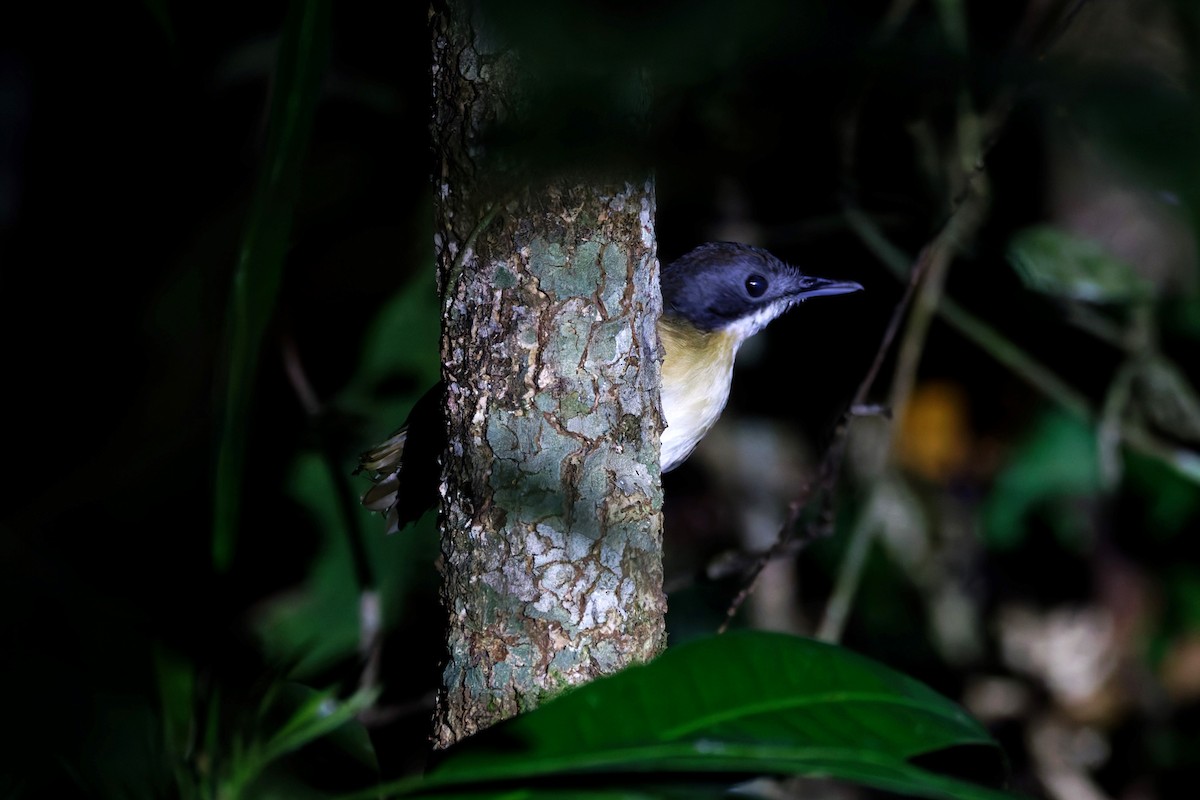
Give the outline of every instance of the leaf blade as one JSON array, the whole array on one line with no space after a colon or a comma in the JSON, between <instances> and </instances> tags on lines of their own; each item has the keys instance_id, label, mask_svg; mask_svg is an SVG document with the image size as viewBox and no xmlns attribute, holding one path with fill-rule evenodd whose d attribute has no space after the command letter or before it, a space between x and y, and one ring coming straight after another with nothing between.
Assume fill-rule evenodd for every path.
<instances>
[{"instance_id":1,"label":"leaf blade","mask_svg":"<svg viewBox=\"0 0 1200 800\"><path fill-rule=\"evenodd\" d=\"M274 75L275 83L268 121L266 148L231 284L224 349L224 388L217 414L219 422L215 474L212 544L212 562L218 572L226 572L232 560L239 513L250 403L263 338L275 304L298 196L303 162L306 155L327 58L329 43L329 0L296 0L289 8Z\"/></svg>"},{"instance_id":2,"label":"leaf blade","mask_svg":"<svg viewBox=\"0 0 1200 800\"><path fill-rule=\"evenodd\" d=\"M589 775L624 775L635 785L638 775L672 773L711 781L737 775L785 774L827 776L924 797L993 800L1012 795L926 770L909 762L910 758L957 746L981 747L1004 760L993 740L965 711L918 682L846 650L811 640L761 632L738 632L673 648L655 661L574 689L538 708L469 739L449 751L423 781L394 785L390 790L406 796L435 791L494 791L498 782L517 786L523 781L579 783Z\"/></svg>"}]
</instances>

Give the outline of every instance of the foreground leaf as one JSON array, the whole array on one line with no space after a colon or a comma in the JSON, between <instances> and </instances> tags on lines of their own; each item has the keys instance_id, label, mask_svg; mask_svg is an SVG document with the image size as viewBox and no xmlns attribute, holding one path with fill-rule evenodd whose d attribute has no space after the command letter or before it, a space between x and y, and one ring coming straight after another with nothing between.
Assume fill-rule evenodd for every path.
<instances>
[{"instance_id":1,"label":"foreground leaf","mask_svg":"<svg viewBox=\"0 0 1200 800\"><path fill-rule=\"evenodd\" d=\"M911 759L956 747L985 756L987 773L1003 772L1003 755L988 734L962 709L916 681L844 649L801 638L761 632L742 632L674 647L654 662L588 684L467 740L451 750L425 779L384 787L395 797L437 792L459 796L563 796L564 787L585 785L591 792L651 791L654 796L672 793L680 783L731 783L762 774L827 776L912 795L935 798L1003 798L1004 793L922 769Z\"/></svg>"}]
</instances>

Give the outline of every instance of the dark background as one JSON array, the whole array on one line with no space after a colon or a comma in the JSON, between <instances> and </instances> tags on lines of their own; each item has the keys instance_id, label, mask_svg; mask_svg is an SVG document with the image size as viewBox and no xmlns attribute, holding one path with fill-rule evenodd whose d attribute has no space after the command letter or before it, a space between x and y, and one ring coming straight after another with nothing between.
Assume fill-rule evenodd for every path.
<instances>
[{"instance_id":1,"label":"dark background","mask_svg":"<svg viewBox=\"0 0 1200 800\"><path fill-rule=\"evenodd\" d=\"M0 337L3 343L6 471L0 503L0 648L10 736L0 794L173 797L180 792L179 757L163 734L163 659L182 665L198 684L196 714L250 738L267 727L266 688L284 682L349 691L357 680L355 582L337 503L364 487L349 476L356 454L388 433L438 371L432 258L427 9L416 3L335 5L330 51L277 306L266 337L250 417L241 533L229 572L211 566L212 487L227 296L262 156L274 58L287 4L144 3L9 6L0 15ZM714 237L753 241L816 274L861 281L865 294L811 303L777 322L744 352L726 418L765 421L772 437L797 443L785 458L812 467L869 364L903 288L842 218L847 203L865 209L910 256L935 235L950 213L956 193L923 155L920 125L939 154L952 144L962 98L981 111L1009 98L1013 108L986 156L990 210L949 274L948 293L1100 405L1121 362L1121 350L1066 323L1061 299L1028 291L1004 255L1015 232L1034 223L1113 225L1088 204L1097 184L1071 179L1070 156L1095 151L1080 170L1161 201L1146 248L1120 252L1155 287L1158 345L1197 385L1200 333L1195 257L1197 16L1186 3L1085 3L1065 34L1054 32L1067 4L969 3L967 48L953 48L930 4L916 4L894 36L878 35L889 3L709 3L497 5L496 25L528 51L531 71L548 76L535 140L552 163L652 167L657 180L659 256L666 261ZM1047 477L1043 494L1000 495L1049 413L1044 396L937 319L923 349L918 386L950 387L931 413L958 454L931 467L902 425L895 469L940 542L949 507L979 536L989 503L1031 506L1003 546L985 536L959 550L951 571L987 630L981 649L956 662L933 642L922 584L899 557L875 551L843 641L961 700L980 678L1000 676L1026 693L1026 704L993 724L1030 789L1038 720L1097 735L1107 755L1083 768L1110 797L1171 797L1170 781L1197 779L1199 682L1171 683L1170 659L1188 659L1182 675L1200 674L1196 487L1153 459L1132 455L1118 484ZM354 515L386 598L382 712L368 726L381 773L392 778L421 764L440 648L431 521L386 542L375 518ZM717 626L738 582L698 578L709 558L739 544L729 482L703 452L666 480L672 642ZM1002 610L1019 602L1045 616L1063 608L1107 614L1122 631L1117 684L1083 711L1004 657ZM831 589L848 525L798 559L797 613L812 626ZM363 765L334 749L277 771L322 792L362 785ZM637 67L650 76L649 124L631 123L619 89ZM284 364L301 368L324 410L307 414ZM788 482L772 502L778 519L799 485ZM848 478L842 490L851 508L866 490ZM845 120L856 120L857 140L848 149ZM883 401L892 360L872 398Z\"/></svg>"}]
</instances>

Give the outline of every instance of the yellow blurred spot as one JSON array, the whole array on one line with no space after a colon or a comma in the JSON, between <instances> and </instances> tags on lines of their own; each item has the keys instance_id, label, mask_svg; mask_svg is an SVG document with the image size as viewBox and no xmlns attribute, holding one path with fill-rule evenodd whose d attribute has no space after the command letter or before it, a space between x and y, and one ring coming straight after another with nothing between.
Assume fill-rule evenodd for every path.
<instances>
[{"instance_id":1,"label":"yellow blurred spot","mask_svg":"<svg viewBox=\"0 0 1200 800\"><path fill-rule=\"evenodd\" d=\"M902 466L932 482L945 483L966 468L971 448L971 432L968 417L968 403L966 394L962 387L952 381L926 381L916 388L900 422L896 447L897 456Z\"/></svg>"}]
</instances>

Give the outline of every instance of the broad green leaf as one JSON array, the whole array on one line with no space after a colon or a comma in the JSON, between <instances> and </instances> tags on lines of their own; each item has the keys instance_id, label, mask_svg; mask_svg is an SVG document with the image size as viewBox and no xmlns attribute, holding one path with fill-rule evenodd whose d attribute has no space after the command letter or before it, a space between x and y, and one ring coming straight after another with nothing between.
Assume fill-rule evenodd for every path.
<instances>
[{"instance_id":1,"label":"broad green leaf","mask_svg":"<svg viewBox=\"0 0 1200 800\"><path fill-rule=\"evenodd\" d=\"M1031 513L1040 508L1049 508L1060 502L1093 495L1100 491L1101 483L1096 436L1091 426L1063 412L1047 412L1038 419L997 478L982 511L983 535L991 546L999 548L1015 547L1024 538ZM1077 513L1059 515L1063 525L1080 518ZM1066 539L1076 531L1058 531Z\"/></svg>"},{"instance_id":2,"label":"broad green leaf","mask_svg":"<svg viewBox=\"0 0 1200 800\"><path fill-rule=\"evenodd\" d=\"M337 399L338 407L372 421L377 439L363 442L363 449L375 444L398 428L417 399L440 379L439 342L441 311L433 280L435 269L432 261L416 272L427 277L416 279L396 293L379 311L366 334L354 375ZM407 384L408 392L386 391L389 383Z\"/></svg>"},{"instance_id":3,"label":"broad green leaf","mask_svg":"<svg viewBox=\"0 0 1200 800\"><path fill-rule=\"evenodd\" d=\"M355 375L351 380L349 390L362 391L383 381L398 372L410 373L422 382L418 395L440 378L439 342L441 311L434 283L435 267L431 261L416 272L424 277L414 280L399 291L380 310L365 338Z\"/></svg>"},{"instance_id":4,"label":"broad green leaf","mask_svg":"<svg viewBox=\"0 0 1200 800\"><path fill-rule=\"evenodd\" d=\"M224 350L224 396L221 403L215 484L212 552L213 563L218 572L225 572L232 562L240 506L249 413L263 336L272 316L290 237L302 172L324 73L329 42L330 10L328 0L292 0L280 45L267 128L266 148L236 264L228 304Z\"/></svg>"},{"instance_id":5,"label":"broad green leaf","mask_svg":"<svg viewBox=\"0 0 1200 800\"><path fill-rule=\"evenodd\" d=\"M656 774L656 793L690 782L726 782L763 774L827 776L894 791L932 798L1001 798L1009 795L919 768L910 759L952 747L982 748L1000 768L1004 757L984 729L960 708L918 682L849 651L812 640L754 630L701 640L670 649L655 661L588 684L459 744L422 780L386 787L392 797L445 791L494 797L499 783L515 789L532 780L546 787L589 786L588 775L605 775L605 788L644 787L647 773Z\"/></svg>"},{"instance_id":6,"label":"broad green leaf","mask_svg":"<svg viewBox=\"0 0 1200 800\"><path fill-rule=\"evenodd\" d=\"M1156 537L1165 538L1187 533L1190 528L1189 523L1200 511L1200 493L1193 482L1159 460L1131 451L1125 457L1125 475L1132 490L1147 498L1143 508L1145 530Z\"/></svg>"},{"instance_id":7,"label":"broad green leaf","mask_svg":"<svg viewBox=\"0 0 1200 800\"><path fill-rule=\"evenodd\" d=\"M1112 256L1099 243L1073 235L1052 226L1033 226L1020 231L1011 238L1007 254L1009 261L1028 288L1065 299L1095 303L1128 303L1149 297L1150 288L1127 263Z\"/></svg>"},{"instance_id":8,"label":"broad green leaf","mask_svg":"<svg viewBox=\"0 0 1200 800\"><path fill-rule=\"evenodd\" d=\"M287 487L289 495L303 507L321 535L321 542L302 584L277 595L261 607L253 620L267 654L274 663L287 666L290 678L310 679L340 660L352 657L361 642L360 612L361 592L355 577L353 559L338 504L338 486L325 461L315 453L301 454L291 466ZM365 552L379 583L384 630L390 629L412 605L413 588L419 584L426 585L435 578L436 538L429 530L433 516L396 536L385 536L382 517L359 506L354 510L365 533Z\"/></svg>"},{"instance_id":9,"label":"broad green leaf","mask_svg":"<svg viewBox=\"0 0 1200 800\"><path fill-rule=\"evenodd\" d=\"M293 464L288 481L288 493L301 504L322 535L322 541L303 584L270 600L256 617L255 622L266 652L275 663L287 664L290 677L303 679L354 653L360 641L359 607L360 591L356 581L350 547L337 506L337 487L323 459L315 453L302 454Z\"/></svg>"}]
</instances>

